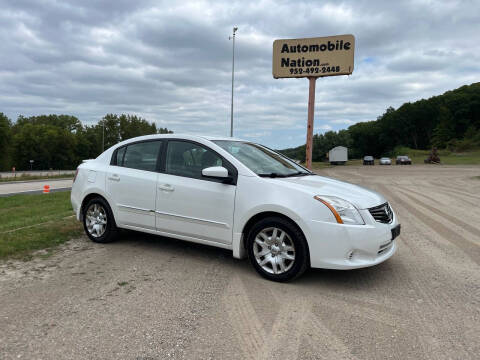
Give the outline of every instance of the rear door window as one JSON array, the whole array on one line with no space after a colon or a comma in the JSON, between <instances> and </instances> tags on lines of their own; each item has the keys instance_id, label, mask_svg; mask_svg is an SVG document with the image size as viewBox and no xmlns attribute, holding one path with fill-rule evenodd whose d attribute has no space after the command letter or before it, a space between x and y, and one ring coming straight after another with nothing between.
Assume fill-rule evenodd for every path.
<instances>
[{"instance_id":1,"label":"rear door window","mask_svg":"<svg viewBox=\"0 0 480 360\"><path fill-rule=\"evenodd\" d=\"M118 166L122 166L123 162L123 158L125 153L126 147L122 147L116 151L114 162L113 164Z\"/></svg>"},{"instance_id":2,"label":"rear door window","mask_svg":"<svg viewBox=\"0 0 480 360\"><path fill-rule=\"evenodd\" d=\"M162 141L148 141L144 142L141 142L128 145L126 147L125 153L123 157L123 162L121 166L140 170L149 171L156 171L157 167L157 162L160 149L162 145ZM121 149L117 153L117 165L120 165L119 161L119 153Z\"/></svg>"}]
</instances>

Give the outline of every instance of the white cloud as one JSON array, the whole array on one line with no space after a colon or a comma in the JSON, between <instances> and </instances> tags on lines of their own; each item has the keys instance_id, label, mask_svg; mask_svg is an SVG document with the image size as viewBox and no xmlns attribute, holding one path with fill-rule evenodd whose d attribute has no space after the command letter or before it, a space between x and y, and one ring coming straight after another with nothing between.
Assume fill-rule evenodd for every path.
<instances>
[{"instance_id":1,"label":"white cloud","mask_svg":"<svg viewBox=\"0 0 480 360\"><path fill-rule=\"evenodd\" d=\"M354 124L354 121L347 119L335 119L330 121L331 124L341 124L350 125Z\"/></svg>"},{"instance_id":2,"label":"white cloud","mask_svg":"<svg viewBox=\"0 0 480 360\"><path fill-rule=\"evenodd\" d=\"M315 128L317 131L320 130L328 131L333 129L332 126L331 126L327 124L323 124L325 125L315 126Z\"/></svg>"},{"instance_id":3,"label":"white cloud","mask_svg":"<svg viewBox=\"0 0 480 360\"><path fill-rule=\"evenodd\" d=\"M471 2L467 7L460 3L421 0L404 2L366 1L323 2L311 1L190 1L174 2L146 0L129 0L82 2L72 0L60 2L25 0L2 4L0 36L0 53L9 55L0 57L0 110L15 120L19 114L67 113L77 116L84 122L94 123L107 113L133 112L177 132L229 134L232 42L228 40L233 25L237 25L234 124L235 133L277 148L299 145L304 141L307 112L308 83L306 79L274 80L271 74L271 43L275 38L323 36L352 32L356 38L355 70L351 76L324 78L317 81L315 131L339 130L359 121L375 120L389 106L399 107L403 102L429 97L477 80L480 74L480 45L478 41L480 2Z\"/></svg>"}]
</instances>

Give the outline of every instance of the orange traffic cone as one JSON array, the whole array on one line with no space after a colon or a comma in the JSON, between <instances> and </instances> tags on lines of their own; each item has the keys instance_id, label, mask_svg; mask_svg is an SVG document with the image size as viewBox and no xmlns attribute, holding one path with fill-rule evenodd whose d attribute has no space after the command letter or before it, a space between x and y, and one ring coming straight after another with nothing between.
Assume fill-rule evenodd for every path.
<instances>
[{"instance_id":1,"label":"orange traffic cone","mask_svg":"<svg viewBox=\"0 0 480 360\"><path fill-rule=\"evenodd\" d=\"M50 193L50 186L48 185L44 185L43 189L43 193L46 194Z\"/></svg>"}]
</instances>

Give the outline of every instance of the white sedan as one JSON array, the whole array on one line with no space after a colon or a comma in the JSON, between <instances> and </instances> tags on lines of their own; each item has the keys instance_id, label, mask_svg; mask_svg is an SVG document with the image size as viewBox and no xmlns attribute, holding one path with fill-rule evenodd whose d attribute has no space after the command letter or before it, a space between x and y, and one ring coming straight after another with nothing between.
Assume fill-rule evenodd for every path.
<instances>
[{"instance_id":1,"label":"white sedan","mask_svg":"<svg viewBox=\"0 0 480 360\"><path fill-rule=\"evenodd\" d=\"M387 157L383 157L379 160L379 164L382 165L391 165L391 159Z\"/></svg>"},{"instance_id":2,"label":"white sedan","mask_svg":"<svg viewBox=\"0 0 480 360\"><path fill-rule=\"evenodd\" d=\"M230 138L219 138L168 134L144 136L127 140L112 147L93 160L86 161L78 167L71 193L71 201L78 220L82 221L88 237L95 242L106 243L113 240L118 229L130 229L230 249L236 259L248 256L257 272L269 280L286 281L299 277L307 268L351 269L371 266L383 262L393 255L397 247L395 239L401 232L397 217L386 199L380 194L356 185L316 175L282 155L259 144Z\"/></svg>"}]
</instances>

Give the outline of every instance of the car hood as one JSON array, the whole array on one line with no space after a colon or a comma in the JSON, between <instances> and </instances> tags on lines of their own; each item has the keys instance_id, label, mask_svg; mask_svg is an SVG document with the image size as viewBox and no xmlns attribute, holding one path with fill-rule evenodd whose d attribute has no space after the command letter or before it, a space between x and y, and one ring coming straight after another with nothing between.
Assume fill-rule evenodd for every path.
<instances>
[{"instance_id":1,"label":"car hood","mask_svg":"<svg viewBox=\"0 0 480 360\"><path fill-rule=\"evenodd\" d=\"M310 192L312 196L319 195L335 196L341 198L350 202L359 209L365 209L380 205L387 201L384 196L372 190L360 186L330 178L316 175L306 176L268 179L291 188L296 188L305 191Z\"/></svg>"}]
</instances>

